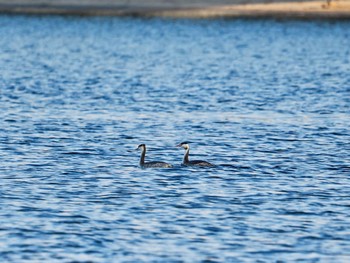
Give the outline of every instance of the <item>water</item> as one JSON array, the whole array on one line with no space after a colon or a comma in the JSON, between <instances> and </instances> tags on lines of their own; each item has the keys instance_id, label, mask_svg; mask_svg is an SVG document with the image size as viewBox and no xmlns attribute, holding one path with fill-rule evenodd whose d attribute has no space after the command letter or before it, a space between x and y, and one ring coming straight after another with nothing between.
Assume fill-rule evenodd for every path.
<instances>
[{"instance_id":1,"label":"water","mask_svg":"<svg viewBox=\"0 0 350 263\"><path fill-rule=\"evenodd\" d=\"M0 16L0 109L1 113L0 142L0 262L350 262L350 73L350 24L346 22L323 22L219 20L181 20ZM208 169L181 167L183 150L173 147L184 140L192 142L190 158L207 160L218 166ZM160 160L175 164L173 169L139 169L138 162L140 153L134 150L141 142L148 145L147 160Z\"/></svg>"}]
</instances>

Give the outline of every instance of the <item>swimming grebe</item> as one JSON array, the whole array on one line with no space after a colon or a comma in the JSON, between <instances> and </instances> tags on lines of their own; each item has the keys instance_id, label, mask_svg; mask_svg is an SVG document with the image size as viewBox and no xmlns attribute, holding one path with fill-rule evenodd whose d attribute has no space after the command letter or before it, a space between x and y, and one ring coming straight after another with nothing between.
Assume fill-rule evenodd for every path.
<instances>
[{"instance_id":1,"label":"swimming grebe","mask_svg":"<svg viewBox=\"0 0 350 263\"><path fill-rule=\"evenodd\" d=\"M145 162L146 149L146 145L144 144L140 144L137 148L137 150L141 149L142 150L139 165L143 168L171 168L172 166L172 165L165 162Z\"/></svg>"},{"instance_id":2,"label":"swimming grebe","mask_svg":"<svg viewBox=\"0 0 350 263\"><path fill-rule=\"evenodd\" d=\"M183 142L179 144L178 143L177 147L181 147L185 149L186 151L184 155L183 162L182 164L186 166L196 166L209 167L213 167L214 165L208 162L200 160L196 160L190 161L189 158L189 149L190 151L189 143L187 142Z\"/></svg>"}]
</instances>

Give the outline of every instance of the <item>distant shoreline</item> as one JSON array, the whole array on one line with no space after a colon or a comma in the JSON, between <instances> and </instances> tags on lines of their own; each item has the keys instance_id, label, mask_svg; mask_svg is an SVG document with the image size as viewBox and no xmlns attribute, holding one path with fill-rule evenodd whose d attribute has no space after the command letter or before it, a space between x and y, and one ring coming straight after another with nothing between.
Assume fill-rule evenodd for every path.
<instances>
[{"instance_id":1,"label":"distant shoreline","mask_svg":"<svg viewBox=\"0 0 350 263\"><path fill-rule=\"evenodd\" d=\"M320 1L280 2L262 3L246 0L236 4L227 4L228 1L218 1L215 5L209 1L198 1L195 5L185 4L179 0L166 5L164 0L152 1L152 4L131 4L127 2L119 0L102 1L94 0L90 0L83 2L75 2L68 4L67 2L58 0L54 1L45 0L39 1L33 1L18 0L14 1L6 0L0 0L0 13L5 14L64 15L93 16L124 16L147 17L186 18L260 18L303 19L350 19L350 0L333 0L328 6L326 0Z\"/></svg>"}]
</instances>

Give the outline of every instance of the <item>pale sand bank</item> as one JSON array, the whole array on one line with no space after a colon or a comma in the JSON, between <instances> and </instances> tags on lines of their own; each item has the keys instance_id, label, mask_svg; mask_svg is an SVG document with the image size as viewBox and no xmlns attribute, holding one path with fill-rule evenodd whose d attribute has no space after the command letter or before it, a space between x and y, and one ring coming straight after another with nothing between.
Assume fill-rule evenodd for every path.
<instances>
[{"instance_id":1,"label":"pale sand bank","mask_svg":"<svg viewBox=\"0 0 350 263\"><path fill-rule=\"evenodd\" d=\"M191 1L179 0L150 0L146 1L136 0L0 0L0 13L25 14L51 14L74 15L98 15L121 16L128 16L190 18L206 18L223 17L242 18L246 17L250 18L259 17L284 18L300 18L311 19L315 18L320 19L324 18L345 19L350 19L350 0L333 0L328 6L326 0L318 1L281 1L271 0L267 2L262 2L265 0L195 0Z\"/></svg>"}]
</instances>

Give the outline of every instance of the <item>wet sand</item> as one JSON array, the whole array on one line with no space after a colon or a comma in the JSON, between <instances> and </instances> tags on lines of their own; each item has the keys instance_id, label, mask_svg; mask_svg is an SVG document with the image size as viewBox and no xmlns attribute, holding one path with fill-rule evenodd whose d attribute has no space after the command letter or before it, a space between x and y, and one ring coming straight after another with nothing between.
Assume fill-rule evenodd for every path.
<instances>
[{"instance_id":1,"label":"wet sand","mask_svg":"<svg viewBox=\"0 0 350 263\"><path fill-rule=\"evenodd\" d=\"M271 0L267 3L262 0L196 0L192 1L178 0L150 0L142 2L138 0L28 0L0 0L0 13L21 14L61 14L59 15L124 16L159 17L182 18L213 18L217 17L238 18L258 18L262 17L281 18L324 19L350 19L350 0L334 0L328 5L326 0L318 1L282 1Z\"/></svg>"}]
</instances>

